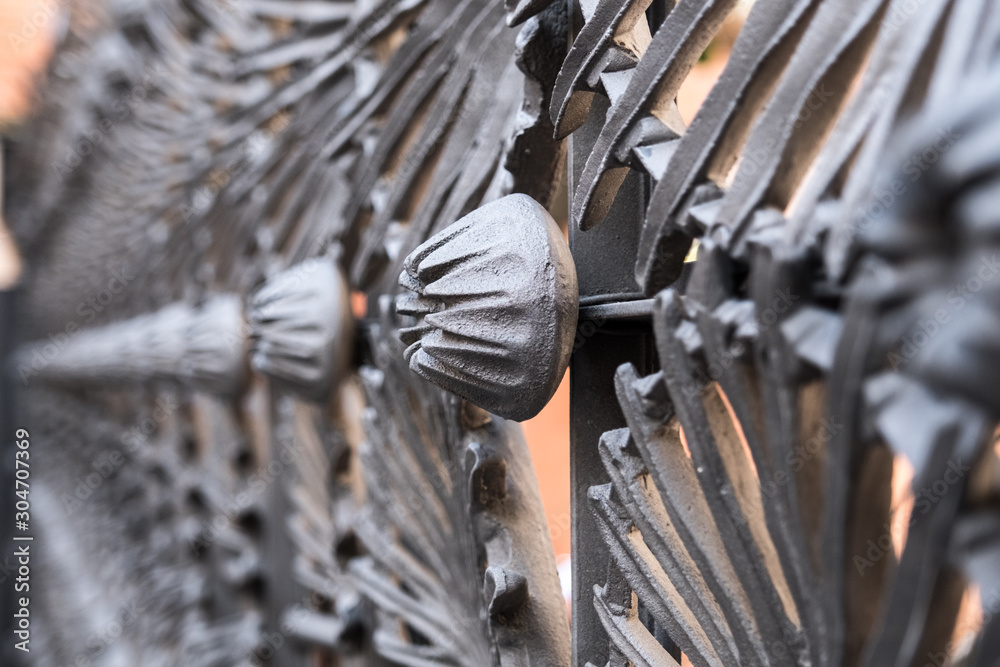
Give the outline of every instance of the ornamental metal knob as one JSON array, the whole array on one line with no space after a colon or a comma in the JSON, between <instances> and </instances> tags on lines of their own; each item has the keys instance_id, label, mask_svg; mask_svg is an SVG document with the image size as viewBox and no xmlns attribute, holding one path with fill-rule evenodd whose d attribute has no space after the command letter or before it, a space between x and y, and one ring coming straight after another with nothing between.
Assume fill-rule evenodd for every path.
<instances>
[{"instance_id":1,"label":"ornamental metal knob","mask_svg":"<svg viewBox=\"0 0 1000 667\"><path fill-rule=\"evenodd\" d=\"M251 296L248 316L252 336L251 365L255 370L307 398L318 401L326 398L344 375L352 350L354 323L349 304L349 292L342 272L333 258L321 257L305 261L270 278Z\"/></svg>"},{"instance_id":2,"label":"ornamental metal knob","mask_svg":"<svg viewBox=\"0 0 1000 667\"><path fill-rule=\"evenodd\" d=\"M419 317L417 325L400 331L400 339L408 346L404 354L411 369L433 383L497 415L519 421L534 417L554 394L567 367L572 350L578 314L578 288L574 262L560 228L542 206L526 195L511 195L477 209L423 243L406 258L399 283L414 293L401 295L397 300L397 313Z\"/></svg>"}]
</instances>

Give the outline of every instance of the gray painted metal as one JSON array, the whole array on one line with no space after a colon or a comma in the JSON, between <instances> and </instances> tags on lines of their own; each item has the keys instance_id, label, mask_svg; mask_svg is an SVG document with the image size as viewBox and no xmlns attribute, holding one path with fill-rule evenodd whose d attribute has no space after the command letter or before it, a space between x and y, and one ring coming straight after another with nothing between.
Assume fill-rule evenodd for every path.
<instances>
[{"instance_id":1,"label":"gray painted metal","mask_svg":"<svg viewBox=\"0 0 1000 667\"><path fill-rule=\"evenodd\" d=\"M567 368L576 333L578 296L576 273L568 245L555 221L537 202L524 195L511 195L479 208L425 242L406 258L399 283L416 294L396 300L397 313L418 318L415 326L400 330L400 339L408 346L404 354L412 370L426 379L492 413L518 421L536 416L554 394Z\"/></svg>"},{"instance_id":2,"label":"gray painted metal","mask_svg":"<svg viewBox=\"0 0 1000 667\"><path fill-rule=\"evenodd\" d=\"M996 237L1000 9L986 0L756 0L720 78L688 128L676 110L682 82L736 4L733 0L590 1L387 0L369 3L167 1L132 7L111 3L86 31L73 23L60 44L38 111L11 150L5 214L28 261L16 334L29 343L13 361L19 423L30 424L40 461L33 514L49 542L38 576L51 584L32 611L51 639L37 654L44 663L352 665L627 665L912 667L951 653L953 663L984 667L997 662L997 617L959 649L950 643L968 590L975 585L988 609L1000 596L1000 464L995 447L998 308ZM570 364L574 608L569 629L531 459L515 422L543 408ZM892 541L892 483L904 457L913 473L914 508L898 556ZM130 607L143 610L110 651L98 654L87 640ZM569 245L548 213L567 151Z\"/></svg>"}]
</instances>

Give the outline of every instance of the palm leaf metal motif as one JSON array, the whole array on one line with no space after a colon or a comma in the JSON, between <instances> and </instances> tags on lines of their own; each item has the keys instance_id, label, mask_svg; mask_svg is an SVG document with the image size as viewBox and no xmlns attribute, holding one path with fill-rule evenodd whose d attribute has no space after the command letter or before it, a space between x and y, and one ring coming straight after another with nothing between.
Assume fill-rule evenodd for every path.
<instances>
[{"instance_id":1,"label":"palm leaf metal motif","mask_svg":"<svg viewBox=\"0 0 1000 667\"><path fill-rule=\"evenodd\" d=\"M660 370L642 378L631 364L618 369L615 388L628 428L606 432L598 445L609 483L590 487L589 501L613 560L605 586L595 586L593 603L610 643L610 664L673 665L683 656L693 665L918 665L929 659L962 658L951 642L967 585L986 586L995 569L995 515L984 509L996 491L990 432L998 412L983 375L996 369L988 289L964 302L972 305L949 326L939 322L925 350L904 351L942 308L953 285L963 285L991 261L992 243L968 226L992 229L989 186L976 190L970 183L994 178L986 142L997 136L985 108L998 99L992 76L999 15L989 4L936 2L759 0L753 5L719 79L688 128L681 122L674 103L681 82L735 2L679 2L658 26L650 25L644 2L581 3L584 23L558 77L550 114L561 135L588 124L586 164L577 174L570 213L580 230L615 224L611 206L630 169L652 180L635 266L636 297L649 297ZM902 538L892 530L892 474L912 464L915 505ZM693 238L701 242L690 278L672 287ZM992 665L988 629L968 659ZM903 540L898 562L892 540Z\"/></svg>"},{"instance_id":2,"label":"palm leaf metal motif","mask_svg":"<svg viewBox=\"0 0 1000 667\"><path fill-rule=\"evenodd\" d=\"M57 49L38 113L11 153L7 218L33 270L23 286L24 340L42 343L25 349L25 402L64 412L76 425L36 434L63 467L49 486L58 488L84 464L60 448L99 449L147 418L164 397L179 397L149 437L161 450L184 452L168 471L176 522L162 528L188 545L141 569L118 568L127 586L155 591L183 579L184 590L150 610L130 647L135 664L232 664L270 659L284 665L329 658L348 664L490 664L563 664L568 655L568 626L528 455L513 425L466 427L455 404L388 363L364 368L362 393L355 361L381 346L351 332L348 293L366 291L371 305L396 292L403 257L428 237L484 203L517 191L546 205L553 196L564 153L544 112L565 43L565 7L534 1L509 6L472 0L390 0L372 3L166 1L132 6L104 2L80 11ZM412 543L413 517L397 523L373 477L400 451L409 452L414 474L394 477L438 499L428 541ZM228 304L191 370L179 334L156 345L141 344L150 331L177 312L196 323ZM38 612L66 643L53 643L52 662L71 662L81 637L62 631L56 598ZM101 516L124 517L116 484L107 483L80 524L84 530ZM57 363L32 364L51 334L70 322L76 325ZM113 543L87 544L86 564L117 557ZM123 554L153 548L145 531L122 536ZM119 278L109 302L87 302L87 294L104 289L109 266ZM426 478L428 456L456 466L448 477ZM471 486L484 480L508 489L508 495L490 501ZM144 468L129 459L129 473L159 482L163 467ZM368 400L379 406L387 422L360 424ZM88 430L83 422L97 412L113 415L107 429ZM86 608L88 599L67 587L68 608ZM138 503L134 523L155 515L156 508ZM380 372L400 384L390 391L372 380ZM457 624L440 630L439 610ZM308 280L338 281L333 292ZM412 574L431 572L430 585ZM47 518L58 525L58 506Z\"/></svg>"}]
</instances>

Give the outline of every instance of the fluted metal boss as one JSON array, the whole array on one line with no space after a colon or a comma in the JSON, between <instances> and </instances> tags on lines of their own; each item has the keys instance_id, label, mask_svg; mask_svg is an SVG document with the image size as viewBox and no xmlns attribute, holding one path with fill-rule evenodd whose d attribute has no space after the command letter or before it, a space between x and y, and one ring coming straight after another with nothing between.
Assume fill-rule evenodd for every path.
<instances>
[{"instance_id":1,"label":"fluted metal boss","mask_svg":"<svg viewBox=\"0 0 1000 667\"><path fill-rule=\"evenodd\" d=\"M344 276L333 257L320 257L305 261L270 278L251 296L248 316L252 335L251 364L254 369L307 398L321 401L336 387L349 360L352 349L354 321L349 306L349 294Z\"/></svg>"},{"instance_id":2,"label":"fluted metal boss","mask_svg":"<svg viewBox=\"0 0 1000 667\"><path fill-rule=\"evenodd\" d=\"M561 230L543 207L526 195L510 195L477 209L423 243L406 258L399 283L414 293L398 297L397 312L421 318L415 326L400 331L400 338L408 346L404 355L411 369L433 383L497 415L519 421L534 417L554 394L567 367L573 344L578 312L578 284L573 260Z\"/></svg>"}]
</instances>

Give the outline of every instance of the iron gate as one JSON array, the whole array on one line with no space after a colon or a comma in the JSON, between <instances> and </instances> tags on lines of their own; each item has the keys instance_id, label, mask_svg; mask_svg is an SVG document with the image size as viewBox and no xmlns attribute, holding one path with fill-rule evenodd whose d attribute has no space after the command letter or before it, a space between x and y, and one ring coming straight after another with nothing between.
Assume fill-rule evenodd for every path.
<instances>
[{"instance_id":1,"label":"iron gate","mask_svg":"<svg viewBox=\"0 0 1000 667\"><path fill-rule=\"evenodd\" d=\"M1000 599L995 374L998 319L995 257L999 10L983 0L656 0L553 1L389 0L372 3L167 1L77 9L55 53L34 119L11 136L5 213L27 262L8 373L19 397L13 423L32 432L31 526L9 528L35 537L32 654L5 653L47 664L741 665L993 665L1000 654L994 604ZM569 366L571 386L572 615L566 616L534 472L518 424L544 407ZM745 20L720 77L688 125L677 108L682 83L728 18L745 10ZM569 242L549 213L566 160ZM3 454L9 474L28 446L10 445Z\"/></svg>"}]
</instances>

